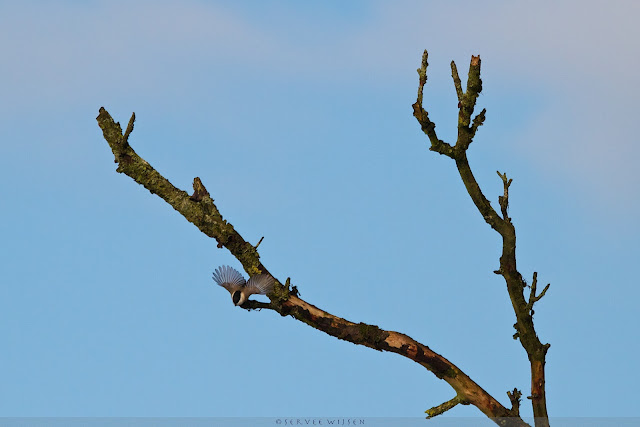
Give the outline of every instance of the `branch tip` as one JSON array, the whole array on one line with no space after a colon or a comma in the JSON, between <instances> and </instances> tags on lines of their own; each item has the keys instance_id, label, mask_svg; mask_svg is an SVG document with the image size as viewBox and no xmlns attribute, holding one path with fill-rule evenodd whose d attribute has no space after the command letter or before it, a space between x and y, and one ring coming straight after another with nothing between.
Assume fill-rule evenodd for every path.
<instances>
[{"instance_id":1,"label":"branch tip","mask_svg":"<svg viewBox=\"0 0 640 427\"><path fill-rule=\"evenodd\" d=\"M527 304L526 309L533 314L533 305L543 297L546 293L550 286L550 283L545 286L542 292L538 295L536 295L537 285L537 272L533 272L533 278L531 286L531 290L528 303Z\"/></svg>"},{"instance_id":2,"label":"branch tip","mask_svg":"<svg viewBox=\"0 0 640 427\"><path fill-rule=\"evenodd\" d=\"M428 136L431 143L430 150L446 155L449 157L453 158L453 147L447 143L439 139L438 138L435 129L435 124L428 118L428 113L423 106L423 90L427 80L427 76L426 72L428 64L428 53L426 49L422 55L421 67L417 69L419 76L419 83L416 103L412 104L414 117L417 119L421 126L422 131Z\"/></svg>"},{"instance_id":3,"label":"branch tip","mask_svg":"<svg viewBox=\"0 0 640 427\"><path fill-rule=\"evenodd\" d=\"M264 236L262 236L259 241L254 247L256 249L257 249L263 240L264 238Z\"/></svg>"},{"instance_id":4,"label":"branch tip","mask_svg":"<svg viewBox=\"0 0 640 427\"><path fill-rule=\"evenodd\" d=\"M421 63L421 67L417 71L419 75L419 83L417 100L417 104L422 108L423 98L423 90L425 83L426 85L427 77L426 71L428 66L428 53L426 48L423 53Z\"/></svg>"},{"instance_id":5,"label":"branch tip","mask_svg":"<svg viewBox=\"0 0 640 427\"><path fill-rule=\"evenodd\" d=\"M486 118L486 109L483 109L473 120L470 131L471 131L471 138L472 140L476 133L479 126L482 126Z\"/></svg>"},{"instance_id":6,"label":"branch tip","mask_svg":"<svg viewBox=\"0 0 640 427\"><path fill-rule=\"evenodd\" d=\"M130 135L134 128L135 116L135 112L133 112L128 124L125 132L123 136L122 142L123 146L127 146L128 144L128 139Z\"/></svg>"},{"instance_id":7,"label":"branch tip","mask_svg":"<svg viewBox=\"0 0 640 427\"><path fill-rule=\"evenodd\" d=\"M460 108L463 106L461 104L463 100L463 95L464 95L458 71L456 65L454 61L451 61L452 78L453 78L455 88L457 96L459 102L458 104L458 108Z\"/></svg>"},{"instance_id":8,"label":"branch tip","mask_svg":"<svg viewBox=\"0 0 640 427\"><path fill-rule=\"evenodd\" d=\"M513 417L514 416L519 416L519 409L521 401L522 394L521 390L520 392L517 388L514 388L513 391L507 391L507 394L512 405L511 412Z\"/></svg>"},{"instance_id":9,"label":"branch tip","mask_svg":"<svg viewBox=\"0 0 640 427\"><path fill-rule=\"evenodd\" d=\"M504 220L510 222L510 218L508 216L508 209L509 187L514 179L508 179L506 172L502 175L498 170L497 173L503 181L504 192L504 196L499 196L498 200Z\"/></svg>"}]
</instances>

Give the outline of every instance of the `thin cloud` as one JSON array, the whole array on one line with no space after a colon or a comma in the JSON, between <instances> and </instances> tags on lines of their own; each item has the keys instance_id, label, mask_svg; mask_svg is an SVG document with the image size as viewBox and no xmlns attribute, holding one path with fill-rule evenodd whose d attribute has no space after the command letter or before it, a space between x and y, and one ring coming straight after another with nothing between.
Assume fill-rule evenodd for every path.
<instances>
[{"instance_id":1,"label":"thin cloud","mask_svg":"<svg viewBox=\"0 0 640 427\"><path fill-rule=\"evenodd\" d=\"M258 73L291 78L311 78L331 84L332 80L350 84L374 75L372 85L403 86L415 84L415 69L422 49L429 48L431 59L430 78L450 84L447 61L457 59L463 71L471 53L483 56L486 81L492 81L494 93L498 93L500 81L522 91L523 103L532 89L544 91L545 105L531 114L528 128L518 132L516 147L549 172L566 178L615 204L620 193L633 194L640 182L636 174L629 173L640 150L631 115L640 90L633 83L640 59L637 27L634 20L640 8L636 2L508 2L452 4L426 4L418 1L365 3L367 17L331 27L330 13L315 21L312 14L281 13L274 24L260 21L259 25L236 10L205 2L114 2L64 5L17 3L1 6L0 31L5 66L0 71L0 77L6 84L4 109L29 111L44 100L62 105L95 96L97 90L132 91L139 97L166 85L188 82L194 69L225 70L231 73L239 67L253 67Z\"/></svg>"}]
</instances>

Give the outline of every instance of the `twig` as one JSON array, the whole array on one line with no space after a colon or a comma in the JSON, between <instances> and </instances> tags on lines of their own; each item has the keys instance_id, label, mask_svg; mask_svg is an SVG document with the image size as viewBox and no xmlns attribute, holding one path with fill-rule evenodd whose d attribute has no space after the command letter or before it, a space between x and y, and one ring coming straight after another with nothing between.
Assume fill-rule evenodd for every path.
<instances>
[{"instance_id":1,"label":"twig","mask_svg":"<svg viewBox=\"0 0 640 427\"><path fill-rule=\"evenodd\" d=\"M135 112L133 112L128 124L125 132L123 136L123 143L124 145L128 145L128 140L129 136L133 130L134 126L135 118Z\"/></svg>"},{"instance_id":2,"label":"twig","mask_svg":"<svg viewBox=\"0 0 640 427\"><path fill-rule=\"evenodd\" d=\"M537 283L537 272L533 272L533 277L529 299L527 304L527 308L533 316L533 307L534 303L540 300L546 293L550 286L550 283L546 285L542 292L536 297Z\"/></svg>"},{"instance_id":3,"label":"twig","mask_svg":"<svg viewBox=\"0 0 640 427\"><path fill-rule=\"evenodd\" d=\"M508 179L506 173L502 174L498 171L497 172L503 182L504 192L504 196L499 196L499 204L501 208L502 216L504 220L510 222L510 218L508 216L508 207L509 191L509 187L514 179Z\"/></svg>"},{"instance_id":4,"label":"twig","mask_svg":"<svg viewBox=\"0 0 640 427\"><path fill-rule=\"evenodd\" d=\"M421 67L417 71L419 75L419 83L417 101L412 105L414 112L413 114L421 125L422 130L428 137L431 143L430 150L445 155L449 157L453 157L453 147L447 143L439 139L438 138L435 129L435 124L429 119L428 114L423 107L423 90L427 80L426 73L428 62L427 63L428 54L426 50L424 50L422 58Z\"/></svg>"},{"instance_id":5,"label":"twig","mask_svg":"<svg viewBox=\"0 0 640 427\"><path fill-rule=\"evenodd\" d=\"M486 116L486 109L483 109L473 120L470 131L472 141L475 136L476 133L479 126L482 126L485 120Z\"/></svg>"},{"instance_id":6,"label":"twig","mask_svg":"<svg viewBox=\"0 0 640 427\"><path fill-rule=\"evenodd\" d=\"M424 412L429 416L425 417L428 419L433 418L451 409L459 404L468 405L469 403L465 399L458 397L460 396L455 396L455 397L437 406L430 408Z\"/></svg>"},{"instance_id":7,"label":"twig","mask_svg":"<svg viewBox=\"0 0 640 427\"><path fill-rule=\"evenodd\" d=\"M463 95L464 95L461 82L456 65L454 61L451 61L452 79L453 77L454 85L459 103L458 107L460 108L461 107L461 103L463 99Z\"/></svg>"},{"instance_id":8,"label":"twig","mask_svg":"<svg viewBox=\"0 0 640 427\"><path fill-rule=\"evenodd\" d=\"M422 106L423 100L423 90L427 80L427 75L426 71L428 66L428 54L427 50L424 50L421 63L421 67L417 71L419 75L419 83L417 99L417 103Z\"/></svg>"}]
</instances>

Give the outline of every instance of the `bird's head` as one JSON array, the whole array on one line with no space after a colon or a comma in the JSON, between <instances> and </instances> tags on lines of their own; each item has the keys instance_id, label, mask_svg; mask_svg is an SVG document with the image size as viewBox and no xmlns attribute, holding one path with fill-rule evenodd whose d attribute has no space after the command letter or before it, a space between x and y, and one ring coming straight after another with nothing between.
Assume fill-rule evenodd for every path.
<instances>
[{"instance_id":1,"label":"bird's head","mask_svg":"<svg viewBox=\"0 0 640 427\"><path fill-rule=\"evenodd\" d=\"M239 306L240 306L246 302L247 298L247 296L240 290L236 290L231 295L234 305Z\"/></svg>"}]
</instances>

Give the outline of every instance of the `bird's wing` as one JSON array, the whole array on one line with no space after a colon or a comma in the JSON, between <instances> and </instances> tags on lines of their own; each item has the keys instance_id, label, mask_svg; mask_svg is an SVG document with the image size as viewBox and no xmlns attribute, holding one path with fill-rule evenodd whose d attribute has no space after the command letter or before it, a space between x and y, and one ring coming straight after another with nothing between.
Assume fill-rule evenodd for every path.
<instances>
[{"instance_id":1,"label":"bird's wing","mask_svg":"<svg viewBox=\"0 0 640 427\"><path fill-rule=\"evenodd\" d=\"M266 294L272 290L275 282L275 280L271 275L267 274L259 274L251 277L246 284L245 289L245 294Z\"/></svg>"},{"instance_id":2,"label":"bird's wing","mask_svg":"<svg viewBox=\"0 0 640 427\"><path fill-rule=\"evenodd\" d=\"M226 266L221 266L216 269L213 274L213 280L219 285L225 288L230 292L232 292L236 289L245 285L245 280L241 273L235 269L229 266L225 265Z\"/></svg>"}]
</instances>

